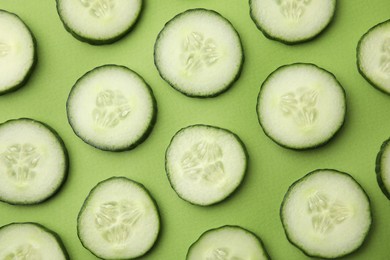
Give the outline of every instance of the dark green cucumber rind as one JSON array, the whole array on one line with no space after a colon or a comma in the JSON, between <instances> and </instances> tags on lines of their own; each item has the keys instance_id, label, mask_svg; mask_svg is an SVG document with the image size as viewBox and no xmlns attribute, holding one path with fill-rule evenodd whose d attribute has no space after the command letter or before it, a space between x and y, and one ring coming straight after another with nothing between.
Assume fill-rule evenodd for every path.
<instances>
[{"instance_id":1,"label":"dark green cucumber rind","mask_svg":"<svg viewBox=\"0 0 390 260\"><path fill-rule=\"evenodd\" d=\"M79 226L80 218L84 210L86 209L88 200L90 196L92 196L96 188L102 184L108 181L115 179L121 179L125 181L129 181L135 184L143 190L149 197L154 205L158 218L159 222L159 227L158 233L156 239L152 245L144 252L141 253L141 254L134 258L127 258L130 259L137 259L143 256L144 256L152 250L156 245L160 237L161 221L161 217L157 203L155 199L147 188L142 184L126 177L120 176L114 176L107 179L103 180L98 183L91 189L83 203L83 204L78 214L77 221L77 235L80 241L84 248L85 248L95 256L99 258L100 259L105 259L109 260L109 258L104 258L96 254L87 247L83 242L80 235L80 230ZM120 259L114 258L111 260L122 260ZM127 259L122 259L125 260Z\"/></svg>"},{"instance_id":2,"label":"dark green cucumber rind","mask_svg":"<svg viewBox=\"0 0 390 260\"><path fill-rule=\"evenodd\" d=\"M125 66L112 64L107 64L95 68L89 71L79 78L73 86L71 90L65 107L69 108L69 102L79 82L85 77L96 70L103 68L107 66L113 66L121 68L127 71L129 70L138 76L144 83L146 87L150 94L152 102L153 109L152 113L152 117L148 125L143 134L139 139L125 147L121 148L116 148L108 146L100 146L89 142L82 137L75 129L70 117L69 113L67 109L67 115L68 121L73 131L82 141L91 146L104 151L117 152L121 152L131 150L133 149L145 141L151 133L153 129L157 119L157 114L158 110L157 106L157 102L151 88L146 82L139 74Z\"/></svg>"},{"instance_id":3,"label":"dark green cucumber rind","mask_svg":"<svg viewBox=\"0 0 390 260\"><path fill-rule=\"evenodd\" d=\"M13 205L35 205L46 201L54 197L61 189L65 183L67 179L69 170L69 155L66 147L65 144L62 139L59 135L52 127L47 124L40 121L28 118L21 118L17 119L12 119L0 124L0 128L4 125L15 122L21 121L21 120L30 122L36 124L40 124L51 132L57 141L60 146L63 153L64 161L64 169L62 177L62 179L59 183L59 184L51 193L47 194L47 196L39 200L28 202L24 202L12 201L5 199L0 196L0 201Z\"/></svg>"},{"instance_id":4,"label":"dark green cucumber rind","mask_svg":"<svg viewBox=\"0 0 390 260\"><path fill-rule=\"evenodd\" d=\"M376 165L375 169L376 173L377 181L380 188L386 197L390 200L390 191L388 190L387 189L385 184L382 178L382 156L387 149L390 149L390 137L389 139L388 139L382 144L380 150L377 155L376 160Z\"/></svg>"},{"instance_id":5,"label":"dark green cucumber rind","mask_svg":"<svg viewBox=\"0 0 390 260\"><path fill-rule=\"evenodd\" d=\"M282 65L271 73L265 80L262 84L259 92L257 101L256 110L258 121L266 136L270 138L274 142L280 146L286 148L299 151L307 150L321 147L328 143L341 129L345 122L345 118L347 111L347 107L346 94L345 90L337 79L334 74L314 64L310 63L294 63L292 64ZM308 147L301 147L291 146L284 144L270 135L264 127L261 121L259 111L260 100L262 91L268 80L272 78L276 72L285 67L291 66L295 66L298 65L310 65L315 67L330 74L335 80L337 82L343 93L345 102L344 119L337 128L334 133L330 134L328 138L323 140L323 141Z\"/></svg>"},{"instance_id":6,"label":"dark green cucumber rind","mask_svg":"<svg viewBox=\"0 0 390 260\"><path fill-rule=\"evenodd\" d=\"M63 24L64 28L75 38L80 41L93 45L104 45L111 44L123 38L130 32L131 32L139 20L142 14L142 9L143 2L141 2L141 7L136 17L129 25L129 27L119 34L109 38L105 38L101 39L88 37L87 36L83 36L71 29L63 19L60 13L60 4L59 2L63 0L56 0L57 13L58 13L60 19Z\"/></svg>"},{"instance_id":7,"label":"dark green cucumber rind","mask_svg":"<svg viewBox=\"0 0 390 260\"><path fill-rule=\"evenodd\" d=\"M374 26L367 31L360 39L358 43L356 51L357 67L359 72L365 80L369 83L375 88L385 94L390 95L390 92L389 92L384 89L372 79L368 78L370 77L364 73L364 71L361 66L360 59L360 52L361 46L363 39L367 36L375 29L387 23L390 23L390 19L389 19Z\"/></svg>"},{"instance_id":8,"label":"dark green cucumber rind","mask_svg":"<svg viewBox=\"0 0 390 260\"><path fill-rule=\"evenodd\" d=\"M19 89L25 85L31 76L35 68L38 61L37 52L37 42L35 37L30 29L22 19L17 15L8 11L0 9L0 12L4 12L15 16L23 23L30 35L32 39L34 52L33 53L33 60L31 65L29 69L25 75L23 79L19 80L21 81L15 85L11 86L10 86L6 89L2 91L0 91L0 96L6 94L13 92Z\"/></svg>"},{"instance_id":9,"label":"dark green cucumber rind","mask_svg":"<svg viewBox=\"0 0 390 260\"><path fill-rule=\"evenodd\" d=\"M234 194L236 193L243 181L245 177L247 171L249 159L249 155L247 151L246 147L242 140L239 137L239 136L227 129L219 127L209 125L199 124L195 124L197 125L192 125L185 127L181 129L173 136L167 149L165 155L165 168L166 172L170 185L177 195L183 200L193 205L200 206L209 206L214 205L220 203L229 198ZM242 178L241 179L237 185L237 187L235 187L231 193L226 194L226 196L220 199L209 204L199 204L184 198L177 192L171 181L170 174L168 167L168 160L167 155L172 143L172 142L176 136L177 135L182 131L188 128L196 127L199 126L204 126L204 127L216 129L224 131L229 133L233 135L234 137L238 142L242 148L244 152L245 156L245 166L242 174Z\"/></svg>"},{"instance_id":10,"label":"dark green cucumber rind","mask_svg":"<svg viewBox=\"0 0 390 260\"><path fill-rule=\"evenodd\" d=\"M268 253L265 248L263 241L260 239L261 238L251 231L247 229L237 225L225 225L223 226L211 229L208 230L201 234L201 235L189 248L186 255L186 259L188 260L189 255L194 246L208 233L211 232L221 229L227 228L234 229L239 229L249 234L254 236L256 238L259 245L259 247L261 247L265 257L270 260L271 259Z\"/></svg>"},{"instance_id":11,"label":"dark green cucumber rind","mask_svg":"<svg viewBox=\"0 0 390 260\"><path fill-rule=\"evenodd\" d=\"M160 77L166 81L169 85L179 92L183 94L188 97L195 98L212 98L224 93L232 87L233 85L240 77L245 59L244 51L239 33L237 31L233 26L229 20L228 20L219 13L213 10L206 9L200 8L190 9L177 15L170 20L165 24L163 28L158 35L154 47L154 63L159 73ZM241 60L240 66L235 76L231 80L231 81L226 84L224 88L215 93L212 93L207 95L201 94L203 95L191 93L180 89L175 83L167 79L159 69L157 65L156 56L156 49L157 43L162 36L162 32L164 28L170 24L170 23L175 22L176 18L186 14L187 12L191 12L193 11L202 11L211 12L217 15L226 21L234 31L237 35L240 42L240 46L242 55Z\"/></svg>"},{"instance_id":12,"label":"dark green cucumber rind","mask_svg":"<svg viewBox=\"0 0 390 260\"><path fill-rule=\"evenodd\" d=\"M16 225L20 225L29 224L33 225L42 230L50 235L55 239L63 254L65 259L68 260L70 260L70 257L63 242L61 238L57 233L41 224L34 222L13 222L11 223L10 223L0 227L0 231L1 233L1 229L5 228L9 226Z\"/></svg>"},{"instance_id":13,"label":"dark green cucumber rind","mask_svg":"<svg viewBox=\"0 0 390 260\"><path fill-rule=\"evenodd\" d=\"M322 28L315 34L311 36L297 40L293 41L291 41L278 37L274 36L270 33L265 30L260 24L258 24L253 13L252 2L254 0L249 0L250 12L251 19L252 19L258 29L262 32L265 37L271 40L279 41L280 42L289 45L294 45L304 43L314 39L318 37L323 33L327 30L326 29L330 27L330 25L334 19L336 11L336 1L334 1L334 9L333 14L330 18L328 22L329 23L324 24L323 28Z\"/></svg>"},{"instance_id":14,"label":"dark green cucumber rind","mask_svg":"<svg viewBox=\"0 0 390 260\"><path fill-rule=\"evenodd\" d=\"M288 189L284 197L279 211L280 217L282 224L286 237L290 243L302 251L306 255L310 257L329 258L329 257L321 255L308 252L304 250L302 246L295 242L291 239L289 234L286 228L285 229L286 224L283 215L283 211L284 205L288 199L290 193L294 187L306 178L315 173L323 171L334 171L333 174L342 174L348 177L355 182L364 194L366 198L369 205L370 211L370 224L368 228L366 233L360 244L359 243L353 251L347 252L334 258L340 258L347 255L351 254L359 249L363 245L366 240L371 229L372 221L373 220L372 216L372 212L371 203L368 195L361 185L349 174L347 173L332 169L317 169L311 172L310 172L304 176L293 183Z\"/></svg>"}]
</instances>

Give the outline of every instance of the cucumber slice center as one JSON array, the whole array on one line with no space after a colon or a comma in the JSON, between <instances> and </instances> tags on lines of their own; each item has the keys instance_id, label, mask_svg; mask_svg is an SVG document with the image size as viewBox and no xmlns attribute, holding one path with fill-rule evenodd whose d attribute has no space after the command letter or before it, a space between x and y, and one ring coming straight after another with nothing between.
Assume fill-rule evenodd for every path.
<instances>
[{"instance_id":1,"label":"cucumber slice center","mask_svg":"<svg viewBox=\"0 0 390 260\"><path fill-rule=\"evenodd\" d=\"M224 247L220 248L217 248L213 249L205 259L210 260L246 260L242 258L237 256L236 256L231 248Z\"/></svg>"},{"instance_id":2,"label":"cucumber slice center","mask_svg":"<svg viewBox=\"0 0 390 260\"><path fill-rule=\"evenodd\" d=\"M390 77L390 37L385 39L382 45L382 49L381 50L382 54L380 58L380 68L383 73L384 73L386 78L389 79Z\"/></svg>"},{"instance_id":3,"label":"cucumber slice center","mask_svg":"<svg viewBox=\"0 0 390 260\"><path fill-rule=\"evenodd\" d=\"M84 6L88 13L93 17L97 19L108 19L112 14L112 9L114 8L115 2L114 0L79 0L82 5L83 6Z\"/></svg>"},{"instance_id":4,"label":"cucumber slice center","mask_svg":"<svg viewBox=\"0 0 390 260\"><path fill-rule=\"evenodd\" d=\"M42 259L42 257L39 253L38 249L34 248L33 245L26 243L28 244L23 244L17 247L16 249L5 256L4 260L9 260L28 259Z\"/></svg>"},{"instance_id":5,"label":"cucumber slice center","mask_svg":"<svg viewBox=\"0 0 390 260\"><path fill-rule=\"evenodd\" d=\"M311 0L275 0L277 4L279 7L280 12L284 17L292 22L296 22L300 20L306 10L306 7L311 4Z\"/></svg>"},{"instance_id":6,"label":"cucumber slice center","mask_svg":"<svg viewBox=\"0 0 390 260\"><path fill-rule=\"evenodd\" d=\"M0 58L3 57L7 56L11 51L11 47L7 44L2 42L0 42Z\"/></svg>"}]
</instances>

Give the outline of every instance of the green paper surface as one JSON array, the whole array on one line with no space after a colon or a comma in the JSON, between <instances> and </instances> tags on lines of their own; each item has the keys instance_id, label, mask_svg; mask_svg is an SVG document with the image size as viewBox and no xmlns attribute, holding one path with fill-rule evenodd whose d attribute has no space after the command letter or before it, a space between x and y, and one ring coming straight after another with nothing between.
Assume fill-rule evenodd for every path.
<instances>
[{"instance_id":1,"label":"green paper surface","mask_svg":"<svg viewBox=\"0 0 390 260\"><path fill-rule=\"evenodd\" d=\"M0 226L13 222L38 222L57 232L61 237L72 259L83 260L96 259L78 240L76 229L77 215L89 191L100 181L113 176L126 176L145 185L157 201L161 216L161 232L155 247L141 259L169 260L184 259L189 246L206 230L224 225L240 225L252 231L261 237L272 259L308 259L305 255L286 240L279 216L279 209L285 192L294 181L316 168L332 168L349 173L364 187L372 202L373 224L365 244L357 251L343 259L389 259L390 215L390 202L380 190L375 176L375 158L383 141L390 137L390 97L372 87L358 72L356 65L356 48L359 38L372 26L390 18L390 0L338 0L335 18L328 29L316 39L306 43L290 46L265 38L250 18L248 0L145 0L141 18L131 33L121 40L111 45L94 46L78 41L65 30L57 14L54 0L0 0L0 8L15 13L21 17L34 33L38 44L38 62L32 76L26 85L16 92L0 96L0 123L13 118L28 117L42 121L53 127L63 139L68 149L70 158L70 168L68 180L58 194L47 202L31 206L15 206L0 202ZM177 14L188 9L201 7L215 10L230 20L241 36L245 54L245 60L241 76L231 89L217 98L205 99L189 98L176 91L161 79L153 63L153 48L156 37L167 21ZM326 146L306 151L294 151L280 147L265 136L257 120L256 109L257 97L261 84L269 74L279 66L297 62L311 62L335 74L347 93L347 115L345 124L340 132ZM66 112L66 101L70 90L77 79L92 68L111 63L127 66L144 77L154 91L158 107L157 122L149 138L134 150L118 153L100 151L84 143L73 132L67 121ZM214 206L204 207L194 206L180 199L172 189L165 174L164 161L165 151L173 135L180 129L191 124L209 124L229 129L238 135L246 145L249 155L249 167L243 183L230 199Z\"/></svg>"}]
</instances>

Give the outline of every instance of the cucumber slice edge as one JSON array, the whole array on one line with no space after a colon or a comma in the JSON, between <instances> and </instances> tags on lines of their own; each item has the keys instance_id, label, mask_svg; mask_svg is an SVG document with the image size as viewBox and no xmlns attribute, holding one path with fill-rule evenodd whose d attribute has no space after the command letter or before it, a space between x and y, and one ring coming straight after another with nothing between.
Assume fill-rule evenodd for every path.
<instances>
[{"instance_id":1,"label":"cucumber slice edge","mask_svg":"<svg viewBox=\"0 0 390 260\"><path fill-rule=\"evenodd\" d=\"M380 150L377 155L376 160L376 164L375 169L377 182L381 190L388 199L390 200L390 191L388 190L387 189L384 182L382 178L382 156L384 152L388 149L390 149L390 138L388 139L382 143Z\"/></svg>"}]
</instances>

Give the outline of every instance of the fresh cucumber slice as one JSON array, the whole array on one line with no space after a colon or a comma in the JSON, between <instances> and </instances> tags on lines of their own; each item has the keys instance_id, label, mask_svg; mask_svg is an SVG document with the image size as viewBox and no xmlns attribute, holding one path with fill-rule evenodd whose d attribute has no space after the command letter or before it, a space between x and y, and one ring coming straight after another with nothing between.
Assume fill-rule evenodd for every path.
<instances>
[{"instance_id":1,"label":"fresh cucumber slice","mask_svg":"<svg viewBox=\"0 0 390 260\"><path fill-rule=\"evenodd\" d=\"M383 143L379 152L377 156L376 163L376 169L377 179L379 186L388 199L390 200L390 138Z\"/></svg>"},{"instance_id":2,"label":"fresh cucumber slice","mask_svg":"<svg viewBox=\"0 0 390 260\"><path fill-rule=\"evenodd\" d=\"M243 179L247 168L247 153L244 145L238 136L228 130L207 125L192 125L178 131L172 139L166 151L166 172L171 185L179 197L193 204L204 206L214 204L223 200L229 196L239 186Z\"/></svg>"},{"instance_id":3,"label":"fresh cucumber slice","mask_svg":"<svg viewBox=\"0 0 390 260\"><path fill-rule=\"evenodd\" d=\"M159 214L156 203L143 185L124 177L113 177L99 183L91 190L82 207L78 216L77 227L79 238L84 247L99 258L108 259L132 259L143 255L151 249L157 239L160 225Z\"/></svg>"},{"instance_id":4,"label":"fresh cucumber slice","mask_svg":"<svg viewBox=\"0 0 390 260\"><path fill-rule=\"evenodd\" d=\"M16 90L23 86L27 81L32 72L37 60L36 47L36 43L32 33L23 21L15 14L0 9L0 87L0 95L8 93Z\"/></svg>"},{"instance_id":5,"label":"fresh cucumber slice","mask_svg":"<svg viewBox=\"0 0 390 260\"><path fill-rule=\"evenodd\" d=\"M27 222L28 223L13 223L0 227L0 259L7 260L18 260L16 259L31 260L42 259L65 260L70 259L66 250L60 238L56 233L40 224Z\"/></svg>"},{"instance_id":6,"label":"fresh cucumber slice","mask_svg":"<svg viewBox=\"0 0 390 260\"><path fill-rule=\"evenodd\" d=\"M385 93L390 95L390 20L386 21L376 25L363 35L359 42L357 49L357 63L359 71L363 77L375 87Z\"/></svg>"},{"instance_id":7,"label":"fresh cucumber slice","mask_svg":"<svg viewBox=\"0 0 390 260\"><path fill-rule=\"evenodd\" d=\"M176 16L167 23L159 34L154 47L154 58L155 64L162 78L166 81L174 88L184 94L191 97L212 97L220 94L225 91L238 79L242 66L244 58L242 45L238 34L230 22L215 11L203 9L190 9Z\"/></svg>"},{"instance_id":8,"label":"fresh cucumber slice","mask_svg":"<svg viewBox=\"0 0 390 260\"><path fill-rule=\"evenodd\" d=\"M60 0L56 0L57 6L57 11L62 22L66 30L70 32L75 38L88 43L97 45L104 44L110 44L124 37L134 26L140 14L142 7L142 0Z\"/></svg>"},{"instance_id":9,"label":"fresh cucumber slice","mask_svg":"<svg viewBox=\"0 0 390 260\"><path fill-rule=\"evenodd\" d=\"M261 260L270 259L265 249L261 240L254 233L239 226L230 226L229 225L209 230L203 233L196 242L192 244L188 251L186 259L189 260L237 260L252 259Z\"/></svg>"},{"instance_id":10,"label":"fresh cucumber slice","mask_svg":"<svg viewBox=\"0 0 390 260\"><path fill-rule=\"evenodd\" d=\"M81 138L84 142L102 150L115 151L120 151L132 149L145 140L150 133L155 123L157 107L155 99L151 89L140 76L133 71L124 66L112 65L105 65L96 68L88 72L79 79L73 87L69 95L67 103L67 110L68 120L76 135Z\"/></svg>"},{"instance_id":11,"label":"fresh cucumber slice","mask_svg":"<svg viewBox=\"0 0 390 260\"><path fill-rule=\"evenodd\" d=\"M329 169L319 169L308 174L291 185L286 194L282 203L280 213L282 223L287 237L289 241L309 256L325 258L334 258L346 255L358 249L363 243L369 231L372 220L369 198L361 186L349 174Z\"/></svg>"},{"instance_id":12,"label":"fresh cucumber slice","mask_svg":"<svg viewBox=\"0 0 390 260\"><path fill-rule=\"evenodd\" d=\"M279 68L269 75L263 84L258 97L257 110L259 122L263 129L266 135L278 144L285 147L295 149L305 149L317 147L324 144L330 140L343 125L346 112L346 98L344 90L333 74L312 64L296 63L297 64L286 65Z\"/></svg>"},{"instance_id":13,"label":"fresh cucumber slice","mask_svg":"<svg viewBox=\"0 0 390 260\"><path fill-rule=\"evenodd\" d=\"M0 124L0 200L12 204L34 204L42 202L53 196L59 189L65 181L68 171L68 156L66 148L63 142L56 132L46 124L32 119L23 118L8 121L4 123Z\"/></svg>"},{"instance_id":14,"label":"fresh cucumber slice","mask_svg":"<svg viewBox=\"0 0 390 260\"><path fill-rule=\"evenodd\" d=\"M250 0L250 14L252 19L256 25L263 33L268 38L288 44L292 44L304 42L312 39L321 33L330 23L333 19L336 7L336 0L254 0Z\"/></svg>"}]
</instances>

